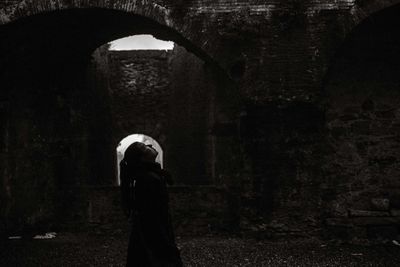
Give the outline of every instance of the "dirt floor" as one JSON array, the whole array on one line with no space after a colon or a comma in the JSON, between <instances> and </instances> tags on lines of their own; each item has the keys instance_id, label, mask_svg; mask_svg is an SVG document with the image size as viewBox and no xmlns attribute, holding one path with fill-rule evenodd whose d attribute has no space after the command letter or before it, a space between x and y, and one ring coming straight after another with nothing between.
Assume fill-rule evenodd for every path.
<instances>
[{"instance_id":1,"label":"dirt floor","mask_svg":"<svg viewBox=\"0 0 400 267\"><path fill-rule=\"evenodd\" d=\"M383 245L352 245L314 240L270 241L259 241L252 239L246 239L223 237L215 237L180 238L177 239L185 266L302 266L400 266L400 247L390 243ZM89 232L90 233L59 233L55 238L41 240L26 238L11 240L7 239L0 242L0 266L124 266L128 239L125 233L109 234Z\"/></svg>"}]
</instances>

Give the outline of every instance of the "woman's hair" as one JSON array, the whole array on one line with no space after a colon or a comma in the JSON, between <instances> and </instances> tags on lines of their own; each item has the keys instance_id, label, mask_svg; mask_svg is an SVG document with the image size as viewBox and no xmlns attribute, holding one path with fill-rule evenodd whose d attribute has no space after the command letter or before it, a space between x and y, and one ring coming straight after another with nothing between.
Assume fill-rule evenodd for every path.
<instances>
[{"instance_id":1,"label":"woman's hair","mask_svg":"<svg viewBox=\"0 0 400 267\"><path fill-rule=\"evenodd\" d=\"M134 186L134 182L137 177L135 177L135 172L139 170L141 165L146 162L154 162L158 154L155 149L140 142L134 142L125 150L124 157L120 164L120 176L123 208L128 217L132 212L134 208L132 203L134 202L134 194L133 190Z\"/></svg>"},{"instance_id":2,"label":"woman's hair","mask_svg":"<svg viewBox=\"0 0 400 267\"><path fill-rule=\"evenodd\" d=\"M157 158L158 152L150 145L145 145L144 143L138 142L134 142L125 151L123 160L127 163L131 165L142 162L155 162L156 156Z\"/></svg>"},{"instance_id":3,"label":"woman's hair","mask_svg":"<svg viewBox=\"0 0 400 267\"><path fill-rule=\"evenodd\" d=\"M135 142L131 144L125 151L123 160L127 163L135 163L139 162L145 153L146 153L147 147L144 143L139 142Z\"/></svg>"},{"instance_id":4,"label":"woman's hair","mask_svg":"<svg viewBox=\"0 0 400 267\"><path fill-rule=\"evenodd\" d=\"M155 162L156 158L158 154L158 152L150 145L146 145L146 149L141 159L146 162Z\"/></svg>"},{"instance_id":5,"label":"woman's hair","mask_svg":"<svg viewBox=\"0 0 400 267\"><path fill-rule=\"evenodd\" d=\"M133 190L135 177L133 172L137 169L146 150L146 145L140 142L134 142L125 150L124 157L120 164L120 174L121 188L123 209L125 213L128 217L131 215L134 208L132 204L134 200L134 194Z\"/></svg>"}]
</instances>

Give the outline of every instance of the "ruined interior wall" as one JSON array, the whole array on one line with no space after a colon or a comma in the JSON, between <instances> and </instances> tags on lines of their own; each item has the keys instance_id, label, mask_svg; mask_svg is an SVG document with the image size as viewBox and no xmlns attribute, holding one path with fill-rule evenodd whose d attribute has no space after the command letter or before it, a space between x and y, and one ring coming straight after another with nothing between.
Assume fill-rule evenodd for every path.
<instances>
[{"instance_id":1,"label":"ruined interior wall","mask_svg":"<svg viewBox=\"0 0 400 267\"><path fill-rule=\"evenodd\" d=\"M173 51L140 50L124 51L111 51L101 54L108 47L101 47L92 55L93 59L89 69L91 84L98 86L94 92L96 99L105 86L109 92L110 109L112 136L109 141L114 144L127 135L137 133L149 135L159 141L164 151L164 166L172 175L176 186L170 187L171 209L178 234L205 233L222 227L227 207L224 189L213 186L198 187L193 185L203 185L212 183L212 164L212 147L216 144L207 142L211 137L213 110L212 96L216 86L212 76L208 73L204 62L183 48L176 45ZM117 189L102 187L94 188L76 188L67 194L67 198L73 199L76 204L72 214L67 217L69 222L83 221L108 227L116 227L126 221L121 213L115 211L120 209Z\"/></svg>"},{"instance_id":2,"label":"ruined interior wall","mask_svg":"<svg viewBox=\"0 0 400 267\"><path fill-rule=\"evenodd\" d=\"M316 229L323 225L324 207L343 194L351 192L348 188L355 181L362 180L362 187L370 192L368 183L354 174L345 174L344 187L326 179L346 170L354 170L353 158L341 157L341 164L323 169L323 155L335 158L342 146L349 143L355 145L349 150L361 159L355 169L365 166L368 157L359 152L356 139L365 139L358 129L368 128L368 142L372 142L380 126L395 120L394 104L388 96L378 96L373 99L372 119L357 119L341 123L341 115L347 112L338 95L332 95L332 106L327 114L328 129L320 130L324 122L325 101L321 95L322 80L337 47L358 19L353 11L367 2L395 3L391 1L295 1L268 1L261 4L257 1L209 1L206 6L203 1L156 1L169 8L169 24L197 46L203 49L229 73L239 89L243 107L241 114L242 153L224 152L227 157L245 157L245 164L218 164L220 169L238 168L246 171L237 184L244 193L239 206L249 221L256 218L259 228L267 233L270 227L276 227L278 232L295 232L302 225ZM7 88L6 99L8 126L1 125L2 140L8 140L1 153L8 167L2 170L3 180L2 196L10 187L11 197L9 203L21 201L24 211L16 209L15 215L31 218L30 213L39 213L41 197L52 199L52 176L61 177L65 181L83 181L90 176L89 161L88 133L99 126L90 126L90 96L92 92L80 87L82 63L89 53L83 47L103 39L102 32L109 38L120 25L110 24L109 28L104 25L83 30L82 24L64 28L57 23L48 23L45 18L40 26L21 27L4 35L1 50L2 85ZM378 167L386 164L385 170L396 173L396 141L389 137L389 141L377 144L374 149L388 151L393 154L374 161ZM29 6L37 11L38 5L25 4L19 10L13 4L17 1L3 1L1 19L29 16ZM336 137L329 141L337 122L341 128L353 127L352 132L344 134L344 141L336 144ZM47 159L49 142L47 138L54 140L59 137L64 141L51 143L56 163L48 165L47 160L36 162L38 158ZM383 194L373 193L379 198L389 199L391 204L396 203L387 187L376 186ZM367 170L374 175L382 175L384 183L395 185L389 176L368 166ZM57 40L64 45L62 51L72 51L64 56L54 48L48 40ZM349 75L337 81L348 81L339 88L346 88L356 81ZM70 5L86 6L90 1L64 1ZM369 192L360 203L369 204L373 194ZM309 211L314 214L304 222L301 212ZM223 124L229 129L236 129L236 120ZM352 114L368 112L359 104ZM27 196L35 204L27 205L25 199L17 196ZM364 103L363 96L355 95L356 103ZM357 207L357 199L352 197L353 204L344 208ZM46 36L39 33L49 28L53 28ZM379 116L392 116L385 123ZM375 115L380 109L390 115ZM29 174L29 166L35 168L35 175ZM352 223L345 225L345 229L357 227ZM61 21L71 21L66 13ZM389 95L397 96L394 88ZM97 1L104 5L111 1ZM226 142L229 149L234 142ZM42 103L53 103L50 108ZM335 192L329 200L329 191ZM226 181L234 176L225 175ZM382 103L389 107L381 109ZM92 29L102 29L98 33ZM385 135L378 134L378 139ZM238 204L237 199L231 202Z\"/></svg>"},{"instance_id":3,"label":"ruined interior wall","mask_svg":"<svg viewBox=\"0 0 400 267\"><path fill-rule=\"evenodd\" d=\"M82 183L88 183L89 164L90 154L87 145L89 128L87 108L91 100L83 94L77 99L77 92L81 89L66 79L60 87L53 86L51 76L56 75L49 70L49 66L41 66L38 59L35 64L26 63L25 70L10 69L12 73L21 75L25 78L18 82L14 82L7 99L9 107L6 114L9 120L7 131L10 137L7 141L7 181L6 185L8 198L6 204L5 221L9 223L8 228L17 228L22 225L31 226L43 226L53 220L61 210L57 207L59 203L63 203L68 207L68 201L60 202L60 188L66 186ZM45 74L33 69L46 69L50 72ZM78 162L82 165L70 168ZM75 68L75 70L84 72L84 69ZM82 78L81 74L76 76ZM53 88L49 92L48 88ZM82 103L87 109L83 108Z\"/></svg>"},{"instance_id":4,"label":"ruined interior wall","mask_svg":"<svg viewBox=\"0 0 400 267\"><path fill-rule=\"evenodd\" d=\"M205 63L200 59L194 55L186 51L185 48L177 46L174 50L171 60L171 97L169 100L169 140L167 148L167 165L171 166L171 170L178 183L185 184L209 184L213 179L211 170L212 166L212 154L206 149L213 144L208 143L211 130L211 124L210 117L213 113L211 96L214 92L216 88L212 77L207 76Z\"/></svg>"},{"instance_id":5,"label":"ruined interior wall","mask_svg":"<svg viewBox=\"0 0 400 267\"><path fill-rule=\"evenodd\" d=\"M90 95L90 111L89 116L91 121L89 131L90 140L88 144L91 158L89 158L90 178L90 184L95 185L113 185L117 181L114 179L115 171L113 162L116 162L115 147L113 141L113 129L112 127L114 119L112 115L112 102L110 88L111 83L108 53L108 49L109 45L105 45L94 51L88 64L86 73L86 79L82 81L83 85L87 87Z\"/></svg>"},{"instance_id":6,"label":"ruined interior wall","mask_svg":"<svg viewBox=\"0 0 400 267\"><path fill-rule=\"evenodd\" d=\"M210 118L213 111L210 97L215 89L215 82L207 76L205 66L203 61L187 51L182 47L176 46L173 51L140 50L128 51L109 51L109 59L110 87L112 106L113 128L113 139L118 141L128 135L136 133L149 135L159 142L164 150L165 167L170 170L176 182L180 184L208 184L212 179L211 166L210 145L207 140L211 131Z\"/></svg>"},{"instance_id":7,"label":"ruined interior wall","mask_svg":"<svg viewBox=\"0 0 400 267\"><path fill-rule=\"evenodd\" d=\"M166 143L166 136L168 124L168 101L170 94L170 68L169 63L171 55L170 51L145 50L139 50L135 51L109 51L109 68L110 82L109 87L112 107L113 127L113 134L116 145L124 138L129 135L138 133L150 136L159 142L164 150Z\"/></svg>"},{"instance_id":8,"label":"ruined interior wall","mask_svg":"<svg viewBox=\"0 0 400 267\"><path fill-rule=\"evenodd\" d=\"M111 153L116 154L116 150L117 146L122 139L133 134L143 134L154 138L160 145L164 152L163 159L165 163L165 149L167 140L168 122L168 101L170 94L170 69L169 64L171 53L168 51L138 50L136 51L109 51L107 56L108 60L107 71L109 78L109 82L106 86L110 96L110 104L112 120L109 127L112 129L111 145L115 148ZM115 178L117 174L117 159L112 161Z\"/></svg>"},{"instance_id":9,"label":"ruined interior wall","mask_svg":"<svg viewBox=\"0 0 400 267\"><path fill-rule=\"evenodd\" d=\"M20 41L21 28L17 28L6 36L12 45L11 47L2 42L2 80L5 86L2 91L4 110L3 115L8 119L2 127L5 144L2 150L5 154L2 181L5 202L2 202L2 212L3 222L9 231L33 227L48 227L64 217L73 206L72 200L65 197L66 188L79 185L107 184L110 176L103 157L111 154L104 153L101 147L108 132L101 126L107 124L107 117L95 115L104 114L104 95L100 90L96 96L87 82L87 66L89 59L81 49L65 49L69 45L68 41L56 42L62 39L59 31L40 26L40 31L29 30L23 35L26 42ZM7 70L3 68L7 64Z\"/></svg>"},{"instance_id":10,"label":"ruined interior wall","mask_svg":"<svg viewBox=\"0 0 400 267\"><path fill-rule=\"evenodd\" d=\"M324 120L321 110L310 104L298 103L293 104L278 107L273 104L255 107L251 106L247 108L246 115L242 117L241 130L244 142L244 149L247 155L244 168L250 175L243 176L252 178L243 180L242 199L243 228L247 229L256 227L260 233L269 236L292 235L296 236L311 234L320 228L318 221L320 216L320 181L322 174L320 158L324 155L325 151L321 145L321 138Z\"/></svg>"},{"instance_id":11,"label":"ruined interior wall","mask_svg":"<svg viewBox=\"0 0 400 267\"><path fill-rule=\"evenodd\" d=\"M399 234L400 186L399 178L400 154L399 129L400 115L399 105L400 95L399 87L400 61L398 50L399 37L398 30L398 9L387 12L375 17L358 28L343 46L332 69L326 86L327 102L327 142L330 150L324 168L326 172L324 179L323 199L326 203L325 214L326 222L335 234L339 234L343 237L373 238L377 237L389 239L395 237Z\"/></svg>"}]
</instances>

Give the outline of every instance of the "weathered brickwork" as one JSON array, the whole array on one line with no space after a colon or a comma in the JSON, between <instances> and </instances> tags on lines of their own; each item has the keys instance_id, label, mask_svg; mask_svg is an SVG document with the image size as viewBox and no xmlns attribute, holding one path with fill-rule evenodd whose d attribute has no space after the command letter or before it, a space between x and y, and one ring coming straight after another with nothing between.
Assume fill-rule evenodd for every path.
<instances>
[{"instance_id":1,"label":"weathered brickwork","mask_svg":"<svg viewBox=\"0 0 400 267\"><path fill-rule=\"evenodd\" d=\"M206 140L209 129L206 118L212 113L210 95L215 86L212 81L206 78L204 62L177 45L172 51L137 50L129 51L108 51L107 45L96 50L93 55L88 74L92 90L100 90L107 99L98 103L109 105L101 108L107 110L113 123L108 141L105 136L101 148L108 147L111 143L115 147L122 138L135 133L146 134L157 139L164 150L164 165L171 173L176 184L181 185L171 187L171 206L177 231L182 234L198 234L222 229L227 207L224 188L213 186L192 186L202 184L210 184L213 179L210 171L212 163L207 155ZM81 223L87 223L104 227L122 227L126 221L120 209L119 189L111 187L84 187L67 187L62 195L71 205L67 214L63 216L63 225L69 227ZM115 170L116 161L104 156L98 158L98 163L107 165ZM115 150L110 152L115 154Z\"/></svg>"},{"instance_id":2,"label":"weathered brickwork","mask_svg":"<svg viewBox=\"0 0 400 267\"><path fill-rule=\"evenodd\" d=\"M178 183L189 184L208 184L212 178L212 152L208 151L206 139L210 137L210 133L212 126L209 117L213 116L212 101L211 96L215 89L215 83L212 78L207 76L204 62L181 47L177 46L172 51L166 51L139 50L135 51L108 51L108 61L104 74L110 97L112 125L112 137L115 147L125 137L132 134L144 134L150 136L159 142L164 152L164 166L170 170ZM95 55L94 65L101 65L101 57ZM98 80L96 84L102 84Z\"/></svg>"},{"instance_id":3,"label":"weathered brickwork","mask_svg":"<svg viewBox=\"0 0 400 267\"><path fill-rule=\"evenodd\" d=\"M176 233L180 235L198 235L214 233L222 230L226 231L226 223L224 219L226 216L226 192L221 188L210 186L174 186L169 188L170 196L169 200L171 209L170 210ZM80 187L70 187L65 189L62 194L62 198L70 200L68 206L64 206L64 212L63 216L64 220L58 223L58 229L78 229L84 227L86 228L105 229L113 231L118 231L129 228L127 219L121 210L120 195L120 187L101 186L87 187ZM44 230L50 226L42 225Z\"/></svg>"},{"instance_id":4,"label":"weathered brickwork","mask_svg":"<svg viewBox=\"0 0 400 267\"><path fill-rule=\"evenodd\" d=\"M386 238L399 235L399 219L398 215L400 186L399 179L399 119L399 110L398 101L400 96L398 88L399 62L397 47L399 40L395 30L399 25L396 18L398 10L394 9L373 17L373 22L366 22L357 29L338 55L335 63L332 67L325 89L327 96L327 144L333 153L329 153L324 168L326 172L323 182L325 189L324 199L327 205L325 210L326 224L336 230L336 226L341 226L341 234L345 236L374 237L382 235Z\"/></svg>"},{"instance_id":5,"label":"weathered brickwork","mask_svg":"<svg viewBox=\"0 0 400 267\"><path fill-rule=\"evenodd\" d=\"M179 32L183 38L174 37L178 43L189 45L184 39L191 41L190 48L204 56L215 60L228 71L244 61L247 66L241 80L249 90L248 95L253 97L255 101L266 100L272 97L277 97L286 100L295 96L309 101L317 92L309 88L318 89L318 82L322 79L333 51L344 38L351 29L371 13L393 5L397 1L356 1L352 0L332 1L295 1L268 1L262 4L257 1L211 1L206 3L199 1L79 1L46 0L35 1L22 0L3 2L2 22L5 23L48 11L98 7L146 16ZM261 71L250 66L266 65ZM264 77L261 82L255 83L260 76Z\"/></svg>"},{"instance_id":6,"label":"weathered brickwork","mask_svg":"<svg viewBox=\"0 0 400 267\"><path fill-rule=\"evenodd\" d=\"M204 166L197 165L181 169L180 178L197 166L205 171L200 176L225 188L226 217L233 229L262 232L267 236L287 234L300 235L317 234L364 238L397 236L399 231L398 138L398 92L397 20L399 0L356 0L214 1L124 1L21 0L0 2L0 61L1 161L0 215L10 222L17 222L24 215L30 222L49 217L59 184L107 184L113 174L104 162L115 161L111 156L116 143L131 131L142 129L163 142L172 137L166 125L202 125L186 131L186 136L200 129L200 134L184 141L209 162ZM125 79L111 75L109 81L103 68L87 72L87 64L94 49L115 38L137 33L150 33L162 39L172 40L197 56L199 61L187 60L190 71L197 71L197 81L186 79L181 68L185 61L178 58L170 64L172 76L168 79L160 66L169 62L169 53L147 61L139 57L134 61L112 66L125 74ZM138 91L138 87L129 85L134 79L152 90L153 98L143 92L137 94L138 100L147 97L156 110L162 106L158 101L165 96L178 102L175 93L182 96L182 102L200 104L174 120L161 110L156 117L146 112L146 123L136 116L122 123L122 116L114 122L111 114L129 114L137 112L138 105L129 106L122 92ZM116 94L101 85L103 80L126 89ZM180 91L186 84L198 89L197 96ZM141 80L134 74L144 73L154 78ZM151 72L155 62L160 75L156 78ZM155 128L145 125L148 121L160 126ZM33 200L29 206L21 195ZM91 85L87 85L87 77L94 77ZM168 149L176 147L177 138ZM205 62L207 67L203 69L199 62ZM146 65L140 72L136 67ZM209 87L213 90L200 91Z\"/></svg>"},{"instance_id":7,"label":"weathered brickwork","mask_svg":"<svg viewBox=\"0 0 400 267\"><path fill-rule=\"evenodd\" d=\"M165 147L165 141L168 124L170 88L170 68L169 64L172 52L144 51L110 51L109 56L110 68L109 66L110 85L113 113L113 120L115 124L114 134L118 142L127 136L136 133L148 135L156 139L162 147Z\"/></svg>"}]
</instances>

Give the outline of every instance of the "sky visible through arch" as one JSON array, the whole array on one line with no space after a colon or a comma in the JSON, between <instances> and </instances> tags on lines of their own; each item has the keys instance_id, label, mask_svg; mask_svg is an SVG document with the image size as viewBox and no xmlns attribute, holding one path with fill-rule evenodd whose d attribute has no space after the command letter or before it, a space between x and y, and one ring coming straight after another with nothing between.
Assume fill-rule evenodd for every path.
<instances>
[{"instance_id":1,"label":"sky visible through arch","mask_svg":"<svg viewBox=\"0 0 400 267\"><path fill-rule=\"evenodd\" d=\"M110 50L169 50L173 49L174 43L170 41L165 41L154 38L152 35L136 35L123 38L110 42Z\"/></svg>"}]
</instances>

